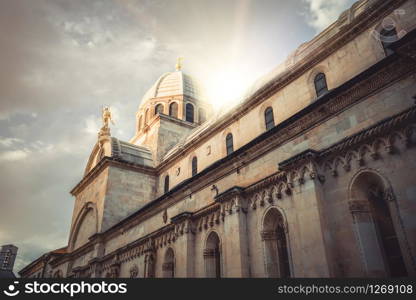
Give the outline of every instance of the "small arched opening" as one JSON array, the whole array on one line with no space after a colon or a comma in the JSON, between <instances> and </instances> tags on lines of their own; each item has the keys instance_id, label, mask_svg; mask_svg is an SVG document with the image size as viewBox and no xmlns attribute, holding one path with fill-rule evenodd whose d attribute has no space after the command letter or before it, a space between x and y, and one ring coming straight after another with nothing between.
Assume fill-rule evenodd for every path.
<instances>
[{"instance_id":1,"label":"small arched opening","mask_svg":"<svg viewBox=\"0 0 416 300\"><path fill-rule=\"evenodd\" d=\"M284 221L283 217L279 210L275 208L271 208L266 214L264 218L263 224L262 239L264 244L265 256L265 261L266 275L271 278L281 278L290 277L290 268L288 246Z\"/></svg>"},{"instance_id":2,"label":"small arched opening","mask_svg":"<svg viewBox=\"0 0 416 300\"><path fill-rule=\"evenodd\" d=\"M208 237L206 243L206 247L204 251L204 256L206 272L206 276L209 278L220 278L222 273L221 266L221 246L219 237L216 232L211 232Z\"/></svg>"}]
</instances>

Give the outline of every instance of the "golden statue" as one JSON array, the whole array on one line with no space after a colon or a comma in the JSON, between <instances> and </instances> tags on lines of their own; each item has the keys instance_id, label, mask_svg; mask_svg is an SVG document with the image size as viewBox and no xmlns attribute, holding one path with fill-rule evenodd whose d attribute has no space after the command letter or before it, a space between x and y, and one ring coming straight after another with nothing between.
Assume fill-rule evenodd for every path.
<instances>
[{"instance_id":1,"label":"golden statue","mask_svg":"<svg viewBox=\"0 0 416 300\"><path fill-rule=\"evenodd\" d=\"M103 128L109 128L109 122L111 122L114 126L113 118L112 120L112 115L110 110L109 107L104 107L102 111Z\"/></svg>"},{"instance_id":2,"label":"golden statue","mask_svg":"<svg viewBox=\"0 0 416 300\"><path fill-rule=\"evenodd\" d=\"M177 60L177 62L175 67L177 71L180 71L182 69L182 65L183 57L178 57Z\"/></svg>"}]
</instances>

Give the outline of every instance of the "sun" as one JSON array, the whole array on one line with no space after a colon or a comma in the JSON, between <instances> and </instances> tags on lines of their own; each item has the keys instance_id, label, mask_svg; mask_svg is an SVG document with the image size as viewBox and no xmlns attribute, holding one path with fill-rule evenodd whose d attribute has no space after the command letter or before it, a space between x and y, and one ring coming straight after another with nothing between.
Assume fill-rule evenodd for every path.
<instances>
[{"instance_id":1,"label":"sun","mask_svg":"<svg viewBox=\"0 0 416 300\"><path fill-rule=\"evenodd\" d=\"M214 71L204 74L204 85L206 89L206 95L215 110L220 110L231 106L241 101L249 87L252 85L256 78L253 73L250 72L246 66L235 64L220 68L213 68Z\"/></svg>"}]
</instances>

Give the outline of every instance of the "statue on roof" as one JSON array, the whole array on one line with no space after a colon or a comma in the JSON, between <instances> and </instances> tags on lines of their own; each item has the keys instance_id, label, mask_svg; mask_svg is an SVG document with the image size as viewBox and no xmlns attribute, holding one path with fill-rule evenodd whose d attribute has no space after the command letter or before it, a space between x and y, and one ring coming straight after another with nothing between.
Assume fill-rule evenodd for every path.
<instances>
[{"instance_id":1,"label":"statue on roof","mask_svg":"<svg viewBox=\"0 0 416 300\"><path fill-rule=\"evenodd\" d=\"M109 123L111 122L114 126L114 121L113 121L111 112L109 108L110 107L104 107L102 111L103 128L109 128Z\"/></svg>"}]
</instances>

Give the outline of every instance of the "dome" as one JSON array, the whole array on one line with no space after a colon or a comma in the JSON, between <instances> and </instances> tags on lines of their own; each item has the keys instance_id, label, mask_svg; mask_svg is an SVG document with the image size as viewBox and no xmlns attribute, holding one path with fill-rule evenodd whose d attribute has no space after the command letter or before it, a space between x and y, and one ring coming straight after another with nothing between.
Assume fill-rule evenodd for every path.
<instances>
[{"instance_id":1,"label":"dome","mask_svg":"<svg viewBox=\"0 0 416 300\"><path fill-rule=\"evenodd\" d=\"M153 98L166 97L178 95L182 95L187 96L194 99L201 100L205 99L204 94L202 87L199 82L192 77L184 73L180 70L172 72L168 72L162 75L155 83L145 94L142 99L141 106L149 100Z\"/></svg>"}]
</instances>

